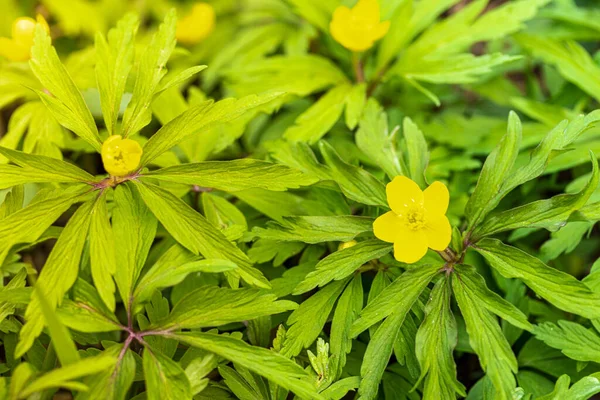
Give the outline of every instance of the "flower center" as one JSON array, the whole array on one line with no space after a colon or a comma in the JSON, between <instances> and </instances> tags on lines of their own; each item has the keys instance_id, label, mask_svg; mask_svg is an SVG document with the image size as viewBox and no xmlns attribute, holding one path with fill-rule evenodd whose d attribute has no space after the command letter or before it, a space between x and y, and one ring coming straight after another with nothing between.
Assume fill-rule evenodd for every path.
<instances>
[{"instance_id":1,"label":"flower center","mask_svg":"<svg viewBox=\"0 0 600 400\"><path fill-rule=\"evenodd\" d=\"M414 230L418 230L423 228L425 224L425 213L423 207L418 206L414 205L409 207L407 211L404 215L406 223L410 229Z\"/></svg>"}]
</instances>

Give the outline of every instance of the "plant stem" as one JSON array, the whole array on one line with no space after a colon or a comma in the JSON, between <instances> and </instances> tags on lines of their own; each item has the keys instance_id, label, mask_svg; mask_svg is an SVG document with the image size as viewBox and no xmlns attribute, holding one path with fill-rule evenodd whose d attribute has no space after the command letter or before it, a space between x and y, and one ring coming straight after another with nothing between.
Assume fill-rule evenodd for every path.
<instances>
[{"instance_id":1,"label":"plant stem","mask_svg":"<svg viewBox=\"0 0 600 400\"><path fill-rule=\"evenodd\" d=\"M357 83L362 83L365 81L363 65L361 59L361 57L360 53L354 52L353 51L352 58L352 63Z\"/></svg>"}]
</instances>

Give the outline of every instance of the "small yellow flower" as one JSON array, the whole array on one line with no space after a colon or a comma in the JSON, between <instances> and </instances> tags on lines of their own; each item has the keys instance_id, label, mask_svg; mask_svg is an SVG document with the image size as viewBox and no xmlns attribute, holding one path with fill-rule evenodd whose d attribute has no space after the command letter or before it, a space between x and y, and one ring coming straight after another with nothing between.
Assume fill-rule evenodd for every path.
<instances>
[{"instance_id":1,"label":"small yellow flower","mask_svg":"<svg viewBox=\"0 0 600 400\"><path fill-rule=\"evenodd\" d=\"M112 176L125 176L133 172L138 168L142 154L142 148L136 141L129 139L124 139L119 135L112 135L103 143L101 151L102 160L106 171Z\"/></svg>"},{"instance_id":2,"label":"small yellow flower","mask_svg":"<svg viewBox=\"0 0 600 400\"><path fill-rule=\"evenodd\" d=\"M449 204L449 191L443 183L436 181L423 192L415 182L405 176L397 176L386 187L388 205L393 210L378 217L373 224L374 233L377 238L384 241L394 243L394 256L398 261L406 263L414 263L421 259L426 253L428 248L439 251L445 250L451 241L451 227L448 219L445 215Z\"/></svg>"},{"instance_id":3,"label":"small yellow flower","mask_svg":"<svg viewBox=\"0 0 600 400\"><path fill-rule=\"evenodd\" d=\"M11 61L27 61L30 57L30 50L33 45L36 22L42 25L48 33L49 31L49 27L46 21L39 13L37 16L37 21L29 17L20 17L15 20L12 27L12 38L0 37L0 55Z\"/></svg>"},{"instance_id":4,"label":"small yellow flower","mask_svg":"<svg viewBox=\"0 0 600 400\"><path fill-rule=\"evenodd\" d=\"M334 39L346 48L350 50L358 52L367 50L373 46L374 42L385 36L389 29L390 23L389 21L380 22L380 10L378 0L359 0L357 4L351 9L344 6L340 6L335 9L330 25L330 31Z\"/></svg>"},{"instance_id":5,"label":"small yellow flower","mask_svg":"<svg viewBox=\"0 0 600 400\"><path fill-rule=\"evenodd\" d=\"M214 30L216 18L214 8L209 4L201 2L194 5L190 13L178 21L176 29L176 37L179 42L186 44L195 44L206 38Z\"/></svg>"}]
</instances>

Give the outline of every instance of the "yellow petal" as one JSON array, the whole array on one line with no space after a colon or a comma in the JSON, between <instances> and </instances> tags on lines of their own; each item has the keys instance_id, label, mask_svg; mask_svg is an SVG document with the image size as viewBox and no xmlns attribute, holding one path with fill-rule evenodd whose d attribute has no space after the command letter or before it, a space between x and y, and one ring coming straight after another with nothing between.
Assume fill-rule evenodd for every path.
<instances>
[{"instance_id":1,"label":"yellow petal","mask_svg":"<svg viewBox=\"0 0 600 400\"><path fill-rule=\"evenodd\" d=\"M352 8L352 13L355 18L360 20L365 23L374 25L380 22L380 13L379 4L378 0L359 0L357 4Z\"/></svg>"},{"instance_id":2,"label":"yellow petal","mask_svg":"<svg viewBox=\"0 0 600 400\"><path fill-rule=\"evenodd\" d=\"M22 17L16 19L13 24L12 29L12 36L14 41L25 46L30 47L33 45L33 41L36 22L34 19L27 17Z\"/></svg>"},{"instance_id":3,"label":"yellow petal","mask_svg":"<svg viewBox=\"0 0 600 400\"><path fill-rule=\"evenodd\" d=\"M390 21L385 21L378 24L377 25L372 31L372 39L375 41L380 39L384 37L387 33L390 27Z\"/></svg>"},{"instance_id":4,"label":"yellow petal","mask_svg":"<svg viewBox=\"0 0 600 400\"><path fill-rule=\"evenodd\" d=\"M0 37L0 56L7 58L8 60L17 62L22 61L27 61L30 57L30 48L5 37Z\"/></svg>"},{"instance_id":5,"label":"yellow petal","mask_svg":"<svg viewBox=\"0 0 600 400\"><path fill-rule=\"evenodd\" d=\"M125 176L137 169L141 160L142 150L141 146L135 141L130 139L124 139L119 135L112 135L103 143L101 151L102 160L106 171L113 176Z\"/></svg>"},{"instance_id":6,"label":"yellow petal","mask_svg":"<svg viewBox=\"0 0 600 400\"><path fill-rule=\"evenodd\" d=\"M178 21L176 29L176 37L178 41L187 44L195 44L201 41L210 35L214 29L216 18L215 12L212 6L206 3L196 3L193 7L190 13Z\"/></svg>"},{"instance_id":7,"label":"yellow petal","mask_svg":"<svg viewBox=\"0 0 600 400\"><path fill-rule=\"evenodd\" d=\"M442 182L436 181L429 186L423 193L424 197L424 205L427 212L440 215L445 215L447 211L449 203L449 192L447 188Z\"/></svg>"},{"instance_id":8,"label":"yellow petal","mask_svg":"<svg viewBox=\"0 0 600 400\"><path fill-rule=\"evenodd\" d=\"M428 247L434 250L441 251L445 250L450 243L451 239L452 229L448 219L444 214L435 214L433 215L428 215L424 231L427 239L427 243Z\"/></svg>"},{"instance_id":9,"label":"yellow petal","mask_svg":"<svg viewBox=\"0 0 600 400\"><path fill-rule=\"evenodd\" d=\"M398 235L394 244L394 256L398 261L410 264L415 263L425 256L428 248L427 241L424 231L420 230L415 231L411 230L402 230L400 234Z\"/></svg>"},{"instance_id":10,"label":"yellow petal","mask_svg":"<svg viewBox=\"0 0 600 400\"><path fill-rule=\"evenodd\" d=\"M400 230L405 229L405 225L402 217L400 217L396 214L391 211L384 214L379 217L374 221L373 226L374 235L379 239L383 241L392 243L396 241L396 239L399 234Z\"/></svg>"},{"instance_id":11,"label":"yellow petal","mask_svg":"<svg viewBox=\"0 0 600 400\"><path fill-rule=\"evenodd\" d=\"M387 200L390 207L396 214L404 214L407 208L416 205L423 204L424 198L423 192L415 182L404 176L397 176L386 186Z\"/></svg>"}]
</instances>

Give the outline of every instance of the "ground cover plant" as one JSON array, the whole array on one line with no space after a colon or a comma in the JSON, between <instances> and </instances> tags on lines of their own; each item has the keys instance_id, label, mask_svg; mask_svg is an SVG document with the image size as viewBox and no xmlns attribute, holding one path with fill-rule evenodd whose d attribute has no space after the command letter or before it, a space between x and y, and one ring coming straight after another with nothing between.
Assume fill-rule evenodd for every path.
<instances>
[{"instance_id":1,"label":"ground cover plant","mask_svg":"<svg viewBox=\"0 0 600 400\"><path fill-rule=\"evenodd\" d=\"M0 399L457 399L589 399L600 393L600 243L595 225L600 218L600 175L597 158L600 151L600 70L598 52L600 7L592 1L554 0L250 0L176 1L0 0Z\"/></svg>"}]
</instances>

